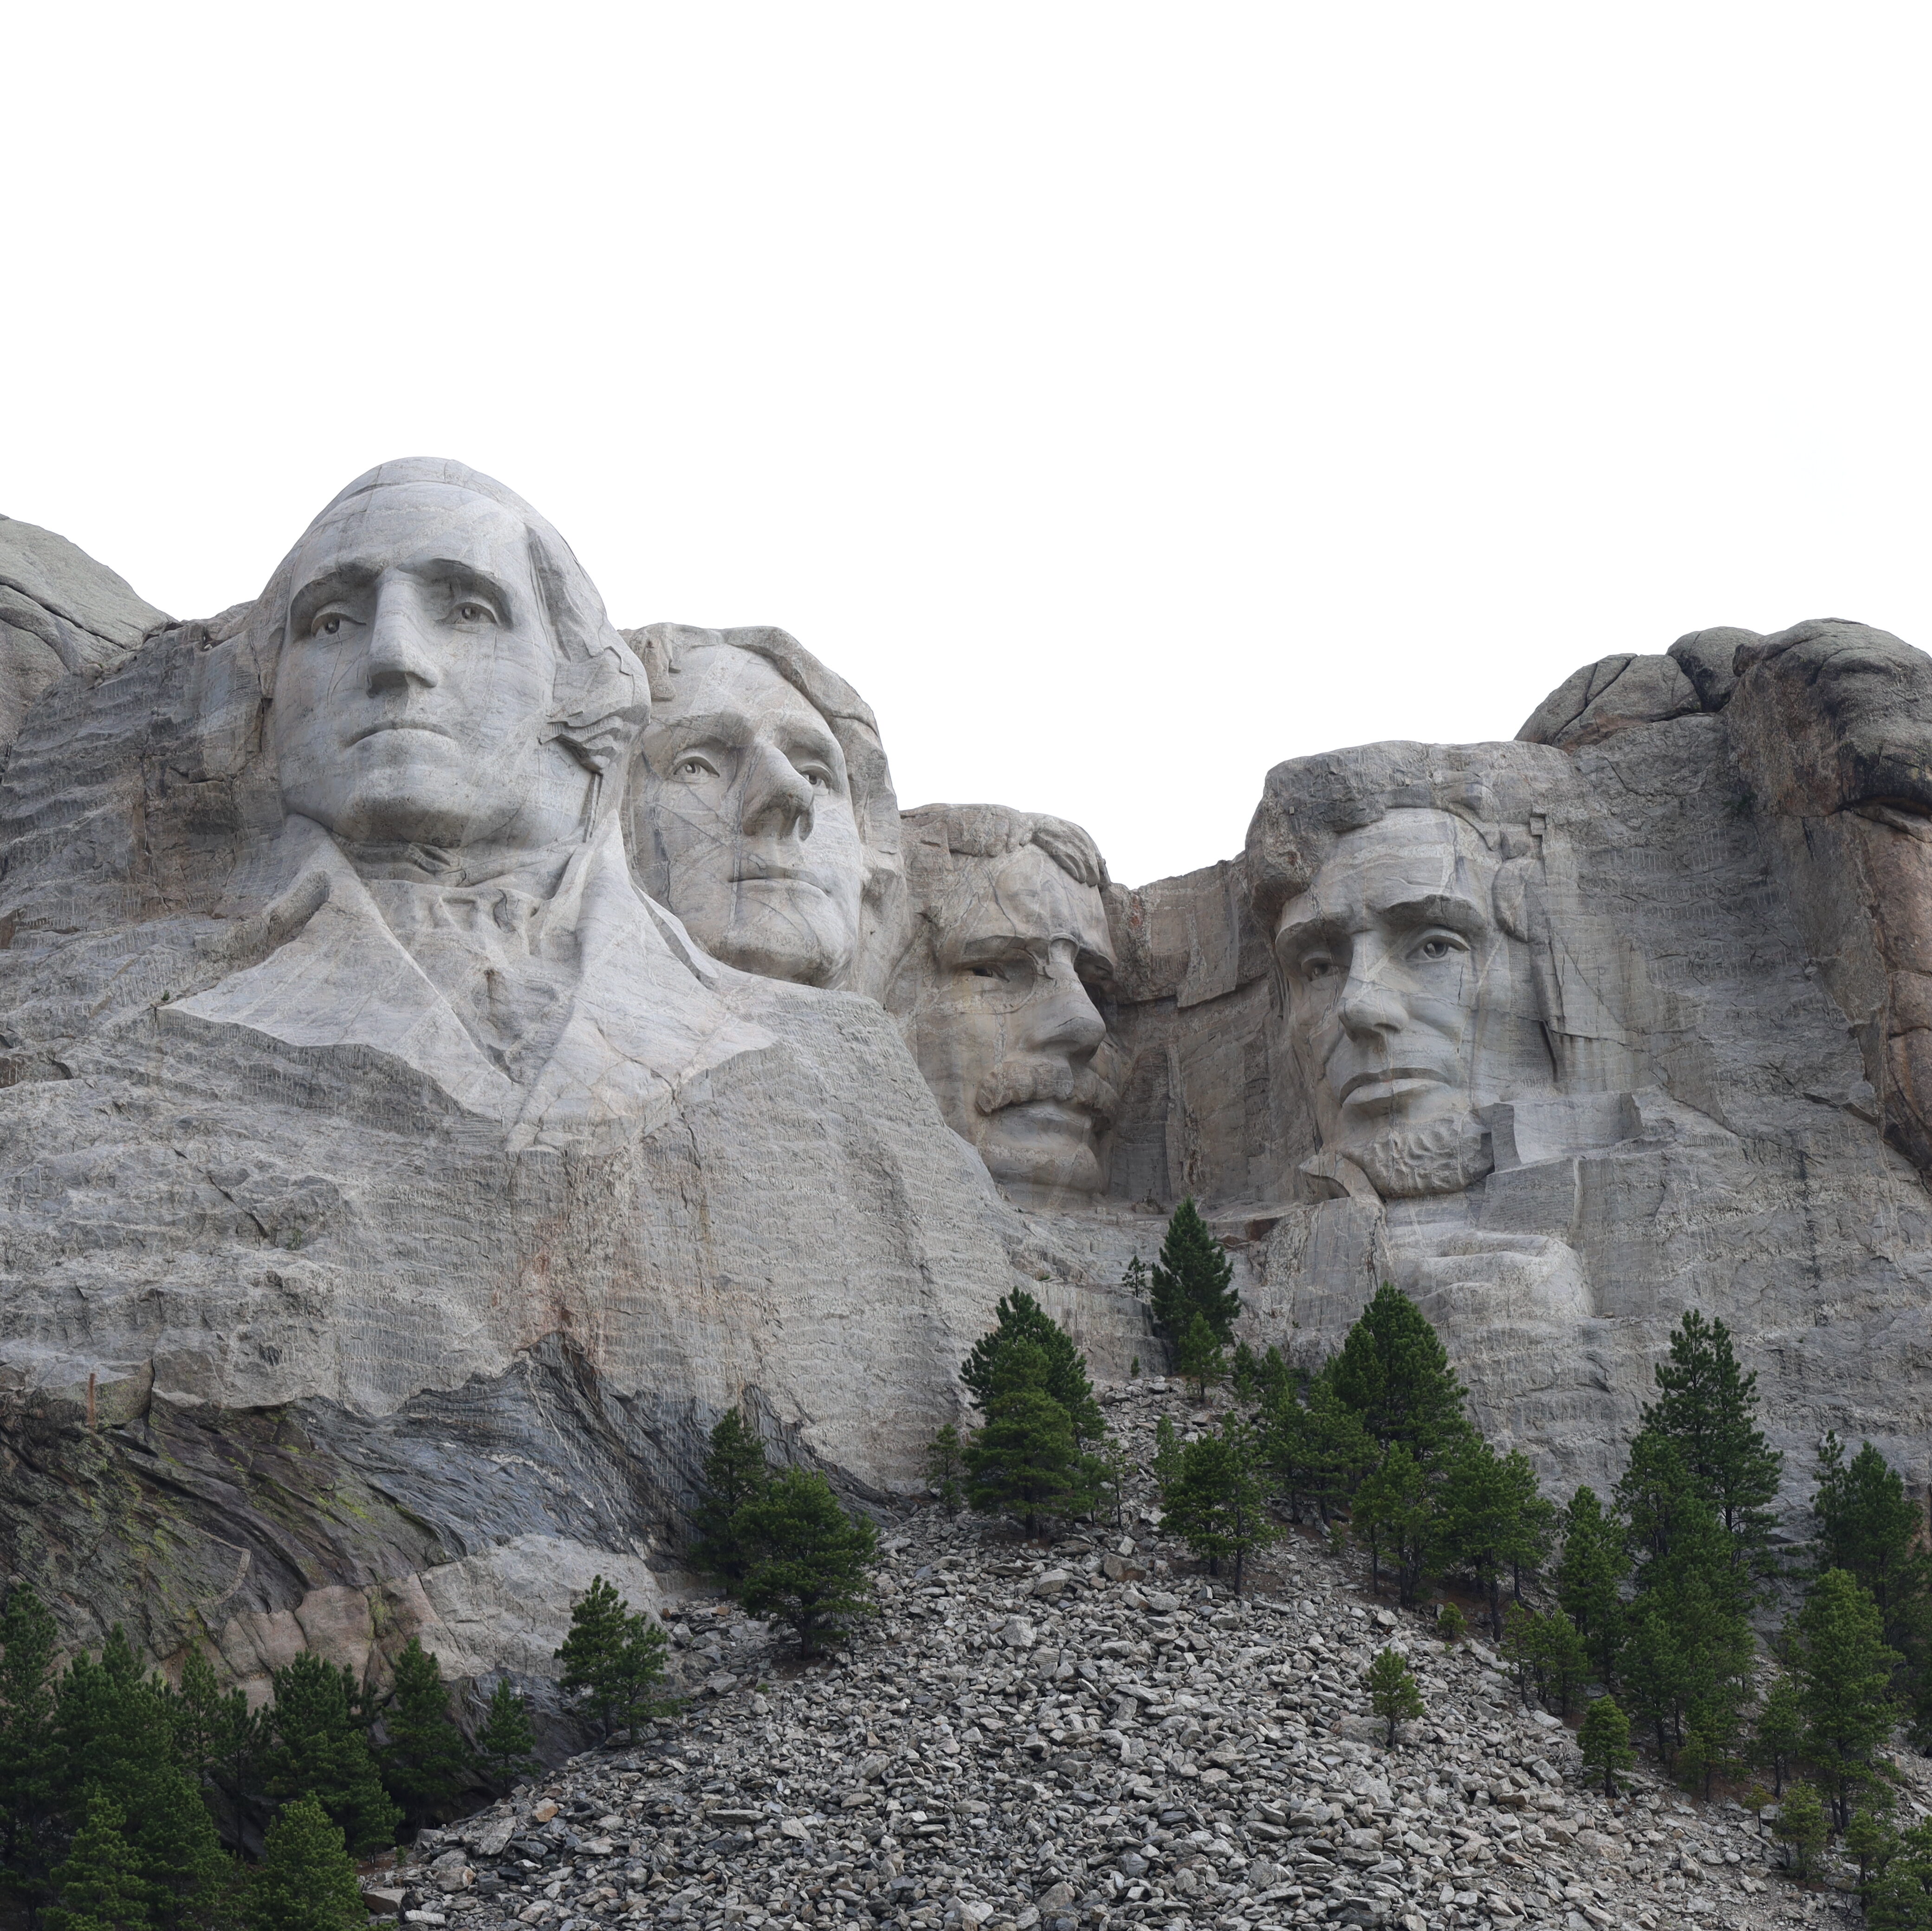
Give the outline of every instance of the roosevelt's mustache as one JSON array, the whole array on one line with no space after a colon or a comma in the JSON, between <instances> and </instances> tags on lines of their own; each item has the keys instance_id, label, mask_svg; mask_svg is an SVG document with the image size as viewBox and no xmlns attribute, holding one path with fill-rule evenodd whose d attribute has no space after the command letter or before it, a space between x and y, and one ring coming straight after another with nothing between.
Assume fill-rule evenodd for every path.
<instances>
[{"instance_id":1,"label":"roosevelt's mustache","mask_svg":"<svg viewBox=\"0 0 1932 1931\"><path fill-rule=\"evenodd\" d=\"M1044 1100L1072 1105L1093 1114L1096 1129L1108 1124L1118 1109L1118 1096L1114 1088L1088 1066L1076 1068L1064 1060L1012 1058L1001 1060L981 1080L974 1097L979 1110L987 1115L1012 1106Z\"/></svg>"}]
</instances>

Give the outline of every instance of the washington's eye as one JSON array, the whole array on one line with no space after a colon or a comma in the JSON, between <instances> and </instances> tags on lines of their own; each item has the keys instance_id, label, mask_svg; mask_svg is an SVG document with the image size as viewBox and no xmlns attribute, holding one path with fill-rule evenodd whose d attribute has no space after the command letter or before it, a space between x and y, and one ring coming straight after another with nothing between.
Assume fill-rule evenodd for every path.
<instances>
[{"instance_id":1,"label":"washington's eye","mask_svg":"<svg viewBox=\"0 0 1932 1931\"><path fill-rule=\"evenodd\" d=\"M499 621L495 610L488 604L476 599L465 599L457 603L453 613L458 620L466 623L487 622L494 623Z\"/></svg>"},{"instance_id":2,"label":"washington's eye","mask_svg":"<svg viewBox=\"0 0 1932 1931\"><path fill-rule=\"evenodd\" d=\"M344 623L351 620L342 613L332 610L319 613L311 621L310 635L324 635L332 637L338 635Z\"/></svg>"}]
</instances>

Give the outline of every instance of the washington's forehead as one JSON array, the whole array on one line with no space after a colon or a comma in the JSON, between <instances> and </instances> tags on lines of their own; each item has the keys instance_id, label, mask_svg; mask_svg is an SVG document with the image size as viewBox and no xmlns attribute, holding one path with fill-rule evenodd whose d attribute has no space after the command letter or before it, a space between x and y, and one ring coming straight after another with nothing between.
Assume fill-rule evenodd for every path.
<instances>
[{"instance_id":1,"label":"washington's forehead","mask_svg":"<svg viewBox=\"0 0 1932 1931\"><path fill-rule=\"evenodd\" d=\"M326 570L376 570L432 559L467 563L491 573L527 572L527 532L520 519L499 504L449 486L419 484L371 491L340 505L309 532L298 549L298 577L307 578Z\"/></svg>"}]
</instances>

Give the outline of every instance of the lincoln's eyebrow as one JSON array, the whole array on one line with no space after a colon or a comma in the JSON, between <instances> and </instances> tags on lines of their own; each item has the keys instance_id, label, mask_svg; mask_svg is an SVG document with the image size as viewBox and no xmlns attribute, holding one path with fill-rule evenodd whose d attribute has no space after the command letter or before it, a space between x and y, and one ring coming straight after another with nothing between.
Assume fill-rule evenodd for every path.
<instances>
[{"instance_id":1,"label":"lincoln's eyebrow","mask_svg":"<svg viewBox=\"0 0 1932 1931\"><path fill-rule=\"evenodd\" d=\"M1468 936L1475 936L1486 928L1490 921L1483 907L1458 893L1425 893L1409 898L1370 901L1369 909L1379 916L1409 926L1438 925Z\"/></svg>"},{"instance_id":2,"label":"lincoln's eyebrow","mask_svg":"<svg viewBox=\"0 0 1932 1931\"><path fill-rule=\"evenodd\" d=\"M1348 935L1348 923L1334 913L1317 913L1291 921L1284 921L1276 931L1275 943L1277 948L1292 947L1299 949L1317 944L1333 945L1346 941Z\"/></svg>"}]
</instances>

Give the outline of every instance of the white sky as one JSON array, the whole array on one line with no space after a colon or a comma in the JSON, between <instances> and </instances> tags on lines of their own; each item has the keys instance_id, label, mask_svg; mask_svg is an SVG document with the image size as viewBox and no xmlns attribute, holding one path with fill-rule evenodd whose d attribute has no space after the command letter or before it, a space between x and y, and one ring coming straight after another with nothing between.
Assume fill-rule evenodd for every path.
<instances>
[{"instance_id":1,"label":"white sky","mask_svg":"<svg viewBox=\"0 0 1932 1931\"><path fill-rule=\"evenodd\" d=\"M1553 4L854 4L154 5L8 8L0 394L0 510L62 531L178 616L250 597L316 509L353 474L391 455L458 456L529 496L572 541L620 622L780 622L852 680L878 712L903 804L987 798L1078 819L1135 883L1234 853L1271 762L1375 737L1505 737L1569 670L1612 650L1658 650L1690 628L1854 616L1932 643L1927 565L1928 14L1907 5Z\"/></svg>"}]
</instances>

